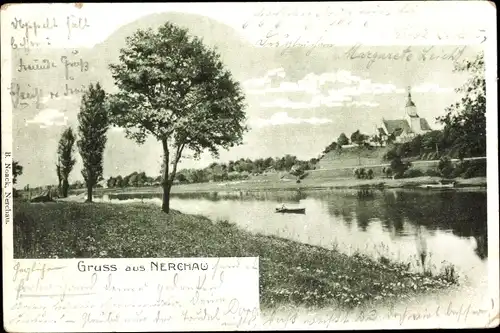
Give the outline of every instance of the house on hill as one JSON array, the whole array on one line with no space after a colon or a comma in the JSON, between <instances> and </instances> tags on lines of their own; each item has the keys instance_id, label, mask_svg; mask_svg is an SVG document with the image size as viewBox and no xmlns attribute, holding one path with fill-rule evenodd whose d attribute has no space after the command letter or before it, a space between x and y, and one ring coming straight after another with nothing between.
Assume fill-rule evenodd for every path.
<instances>
[{"instance_id":1,"label":"house on hill","mask_svg":"<svg viewBox=\"0 0 500 333\"><path fill-rule=\"evenodd\" d=\"M396 142L405 142L410 140L417 135L426 133L432 130L425 118L420 118L417 112L416 106L412 99L410 89L408 89L407 101L405 107L405 114L403 119L392 119L388 120L383 118L380 125L377 129L377 134L379 134L386 139L389 135L393 134L396 139Z\"/></svg>"}]
</instances>

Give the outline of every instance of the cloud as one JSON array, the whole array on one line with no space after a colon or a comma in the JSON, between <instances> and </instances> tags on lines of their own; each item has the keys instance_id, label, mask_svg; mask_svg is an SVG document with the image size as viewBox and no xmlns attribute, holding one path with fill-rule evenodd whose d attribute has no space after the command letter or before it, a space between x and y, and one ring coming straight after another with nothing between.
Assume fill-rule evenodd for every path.
<instances>
[{"instance_id":1,"label":"cloud","mask_svg":"<svg viewBox=\"0 0 500 333\"><path fill-rule=\"evenodd\" d=\"M274 114L268 119L264 119L260 118L252 122L252 125L259 127L273 126L293 124L304 124L319 125L333 122L332 120L324 118L318 118L314 117L310 118L294 118L289 116L287 112L279 112Z\"/></svg>"},{"instance_id":2,"label":"cloud","mask_svg":"<svg viewBox=\"0 0 500 333\"><path fill-rule=\"evenodd\" d=\"M375 107L379 105L379 103L368 101L354 101L347 104L349 106L360 106Z\"/></svg>"},{"instance_id":3,"label":"cloud","mask_svg":"<svg viewBox=\"0 0 500 333\"><path fill-rule=\"evenodd\" d=\"M425 93L444 93L453 92L454 88L445 87L441 87L437 84L431 83L424 83L422 84L410 89L412 92Z\"/></svg>"},{"instance_id":4,"label":"cloud","mask_svg":"<svg viewBox=\"0 0 500 333\"><path fill-rule=\"evenodd\" d=\"M243 87L247 89L247 94L260 95L270 93L278 93L301 92L308 93L314 95L320 93L320 88L329 83L353 84L362 81L360 77L352 75L349 71L344 70L340 70L336 72L328 72L320 74L310 73L306 75L301 79L296 82L286 81L279 82L277 85L273 85L273 80L277 81L286 77L286 74L283 68L278 68L267 72L263 77L250 79L244 82L243 83Z\"/></svg>"},{"instance_id":5,"label":"cloud","mask_svg":"<svg viewBox=\"0 0 500 333\"><path fill-rule=\"evenodd\" d=\"M260 106L264 108L278 108L301 109L305 109L316 108L321 106L334 107L341 107L345 104L334 96L314 96L310 101L304 102L298 102L292 101L288 98L280 98L270 101L261 103Z\"/></svg>"},{"instance_id":6,"label":"cloud","mask_svg":"<svg viewBox=\"0 0 500 333\"><path fill-rule=\"evenodd\" d=\"M42 109L32 120L26 120L26 125L31 124L39 124L40 128L46 128L52 126L63 126L67 124L68 117L63 114L65 113L55 109Z\"/></svg>"},{"instance_id":7,"label":"cloud","mask_svg":"<svg viewBox=\"0 0 500 333\"><path fill-rule=\"evenodd\" d=\"M263 76L264 77L250 79L243 82L243 86L249 90L258 93L258 91L262 90L263 87L267 86L272 83L272 79L278 78L282 79L285 78L286 74L284 69L282 68L278 68L270 70Z\"/></svg>"},{"instance_id":8,"label":"cloud","mask_svg":"<svg viewBox=\"0 0 500 333\"><path fill-rule=\"evenodd\" d=\"M374 82L370 79L357 76L346 70L341 70L319 74L311 73L307 74L295 82L285 80L286 74L284 68L276 68L268 71L263 77L247 80L243 84L247 94L265 96L272 93L271 100L262 99L260 106L264 108L276 108L305 109L321 107L336 107L349 106L372 107L378 106L378 103L371 101L352 101L355 97L389 95L387 94L406 94L407 89L398 87L391 83ZM433 93L452 92L453 88L445 88L433 83L425 83L412 88L412 92L421 93Z\"/></svg>"}]
</instances>

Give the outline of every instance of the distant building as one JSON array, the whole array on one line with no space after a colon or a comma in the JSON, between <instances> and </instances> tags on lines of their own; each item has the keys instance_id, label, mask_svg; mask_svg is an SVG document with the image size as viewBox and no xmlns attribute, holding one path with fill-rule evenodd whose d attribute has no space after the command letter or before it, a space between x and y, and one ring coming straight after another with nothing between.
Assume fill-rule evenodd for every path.
<instances>
[{"instance_id":1,"label":"distant building","mask_svg":"<svg viewBox=\"0 0 500 333\"><path fill-rule=\"evenodd\" d=\"M379 134L386 138L393 133L397 142L405 142L410 140L417 135L426 133L432 130L425 118L419 117L416 108L416 106L412 99L410 89L408 89L408 95L405 110L405 114L404 118L387 120L382 118L381 126L377 128L378 134Z\"/></svg>"}]
</instances>

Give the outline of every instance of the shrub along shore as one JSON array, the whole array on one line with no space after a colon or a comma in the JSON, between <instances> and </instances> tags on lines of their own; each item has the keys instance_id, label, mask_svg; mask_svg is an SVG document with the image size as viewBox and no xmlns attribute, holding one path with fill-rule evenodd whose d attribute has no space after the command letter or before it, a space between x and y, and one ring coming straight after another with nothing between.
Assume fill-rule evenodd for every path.
<instances>
[{"instance_id":1,"label":"shrub along shore","mask_svg":"<svg viewBox=\"0 0 500 333\"><path fill-rule=\"evenodd\" d=\"M457 283L455 276L448 271L434 275L410 272L409 265L391 262L385 258L378 260L359 254L349 256L340 252L271 236L247 232L226 221L214 222L202 216L185 214L175 211L165 215L157 207L144 204L119 205L100 203L54 202L31 204L23 201L16 201L14 207L14 258L129 258L152 257L162 258L175 257L260 257L260 287L261 307L264 309L286 304L306 306L331 306L350 308L382 300L386 302L405 299L426 292L449 287Z\"/></svg>"}]
</instances>

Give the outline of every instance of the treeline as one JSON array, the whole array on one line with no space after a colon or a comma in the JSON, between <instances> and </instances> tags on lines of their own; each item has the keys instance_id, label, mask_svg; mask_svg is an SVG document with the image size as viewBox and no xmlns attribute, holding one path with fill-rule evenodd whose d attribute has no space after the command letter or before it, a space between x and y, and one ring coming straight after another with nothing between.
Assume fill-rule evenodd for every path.
<instances>
[{"instance_id":1,"label":"treeline","mask_svg":"<svg viewBox=\"0 0 500 333\"><path fill-rule=\"evenodd\" d=\"M438 176L448 178L454 178L461 177L466 178L486 176L486 160L481 160L469 161L463 159L474 157L486 157L486 144L480 140L473 140L464 143L462 138L457 137L458 133L449 128L458 124L446 124L444 130L435 130L422 135L418 135L409 142L393 144L384 156L384 159L391 162L391 167L386 169L385 172L388 176L392 175L396 177L415 177L424 175L431 176ZM416 170L411 168L411 163L403 161L410 158L416 158L422 160L440 160L437 168L429 169L424 173L420 173ZM461 160L458 164L454 165L451 161L453 158ZM475 135L480 138L484 136L480 131L476 131Z\"/></svg>"},{"instance_id":2,"label":"treeline","mask_svg":"<svg viewBox=\"0 0 500 333\"><path fill-rule=\"evenodd\" d=\"M473 149L468 149L464 151L461 147L456 144L457 138L453 135L454 133L446 130L435 130L422 135L418 135L410 141L402 143L394 144L391 149L387 152L385 158L390 161L395 156L399 156L403 158L409 158L416 157L422 160L434 160L442 158L440 157L458 158L479 157L486 156L486 146Z\"/></svg>"},{"instance_id":3,"label":"treeline","mask_svg":"<svg viewBox=\"0 0 500 333\"><path fill-rule=\"evenodd\" d=\"M331 143L324 149L322 153L326 154L332 151L338 150L347 145L352 144L364 148L368 148L372 146L372 145L379 146L389 145L395 142L396 138L394 134L387 135L383 135L379 133L371 135L365 134L360 132L360 130L357 130L351 134L349 139L345 133L341 133L337 139Z\"/></svg>"},{"instance_id":4,"label":"treeline","mask_svg":"<svg viewBox=\"0 0 500 333\"><path fill-rule=\"evenodd\" d=\"M119 175L115 177L110 177L106 182L108 188L119 187L139 187L146 186L161 185L161 176L154 177L147 176L145 172L132 172L132 173L123 177Z\"/></svg>"},{"instance_id":5,"label":"treeline","mask_svg":"<svg viewBox=\"0 0 500 333\"><path fill-rule=\"evenodd\" d=\"M315 169L318 159L314 158L307 160L299 160L296 156L288 155L284 155L286 156L273 158L272 157L255 159L255 160L241 158L235 161L230 161L227 163L219 163L215 162L202 169L183 169L178 171L175 177L175 182L184 184L195 183L242 180L246 179L251 175L257 175L269 172L289 172L293 175L297 176L301 176L305 171ZM153 177L148 176L143 172L134 172L129 175L121 177L121 175L107 179L107 187L130 187L153 186L161 185L161 176ZM83 186L83 184L75 183L71 185L71 188L78 188L74 186Z\"/></svg>"},{"instance_id":6,"label":"treeline","mask_svg":"<svg viewBox=\"0 0 500 333\"><path fill-rule=\"evenodd\" d=\"M425 172L425 175L432 176L439 176L447 178L459 178L486 177L486 160L464 160L465 158L480 157L485 157L486 153L485 118L483 123L468 124L464 122L459 123L458 120L452 122L446 123L444 129L432 131L422 135L418 135L409 142L393 144L390 150L388 150L384 157L386 160L391 161L391 168L386 171L401 178L406 174L413 176L421 176L414 169L410 169L412 163L408 162L403 162L403 159L414 158L422 160L440 160L436 169L430 169ZM463 132L456 129L461 128L466 126L470 127L467 131L467 137L464 138ZM455 165L451 161L451 159L460 159L459 163ZM475 112L482 112L479 108Z\"/></svg>"},{"instance_id":7,"label":"treeline","mask_svg":"<svg viewBox=\"0 0 500 333\"><path fill-rule=\"evenodd\" d=\"M235 161L230 161L227 163L212 163L207 168L201 169L188 169L180 170L176 178L177 181L183 183L197 183L213 181L226 181L246 179L251 175L258 175L267 172L289 172L299 177L305 171L314 169L319 159L313 158L307 161L303 160L299 160L296 156L288 155L284 155L286 156L273 158L272 157L255 159L255 160L241 158Z\"/></svg>"}]
</instances>

